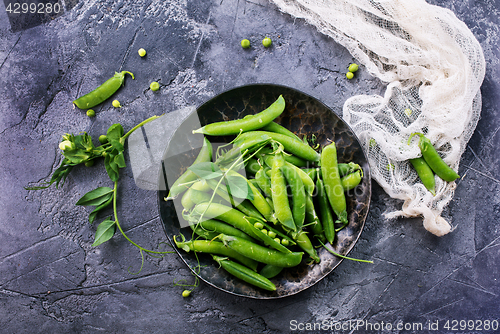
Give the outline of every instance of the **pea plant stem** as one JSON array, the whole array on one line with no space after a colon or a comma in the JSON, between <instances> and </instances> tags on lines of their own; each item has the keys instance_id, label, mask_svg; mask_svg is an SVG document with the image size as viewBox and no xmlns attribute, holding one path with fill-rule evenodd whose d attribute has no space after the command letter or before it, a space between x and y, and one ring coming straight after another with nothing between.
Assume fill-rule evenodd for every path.
<instances>
[{"instance_id":1,"label":"pea plant stem","mask_svg":"<svg viewBox=\"0 0 500 334\"><path fill-rule=\"evenodd\" d=\"M120 232L125 238L127 240L141 251L152 254L163 254L172 253L172 251L162 251L164 252L150 250L146 249L132 241L125 233L122 228L119 222L117 212L117 181L114 182L113 197L113 210L115 218L115 222Z\"/></svg>"},{"instance_id":2,"label":"pea plant stem","mask_svg":"<svg viewBox=\"0 0 500 334\"><path fill-rule=\"evenodd\" d=\"M136 130L142 126L148 123L149 122L154 120L162 116L159 116L155 115L143 121L134 127L125 134L122 138L125 139L129 136Z\"/></svg>"}]
</instances>

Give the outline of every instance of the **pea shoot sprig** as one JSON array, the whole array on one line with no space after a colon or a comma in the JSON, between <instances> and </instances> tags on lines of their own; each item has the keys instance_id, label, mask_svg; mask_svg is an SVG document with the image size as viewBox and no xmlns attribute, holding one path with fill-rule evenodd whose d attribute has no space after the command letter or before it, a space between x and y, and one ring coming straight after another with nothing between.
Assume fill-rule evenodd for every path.
<instances>
[{"instance_id":1,"label":"pea shoot sprig","mask_svg":"<svg viewBox=\"0 0 500 334\"><path fill-rule=\"evenodd\" d=\"M117 209L117 191L119 176L119 170L127 166L124 158L125 140L136 130L147 123L159 118L161 116L152 116L137 125L125 133L121 124L114 124L109 127L105 136L101 135L98 140L103 144L95 148L91 136L84 132L78 135L64 134L59 147L64 157L60 165L53 173L49 181L45 181L39 186L24 188L28 190L35 190L46 189L55 183L56 188L62 187L67 177L75 165L83 164L87 166L93 165L96 159L103 158L106 171L109 177L114 183L114 187L98 187L88 192L77 201L76 205L96 207L89 215L89 224L93 223L101 211L112 204L114 219L110 216L101 222L96 230L93 246L98 246L112 238L118 228L125 239L140 250L142 261L138 274L141 271L144 263L144 253L154 256L162 256L173 251L156 251L147 249L137 244L127 236L119 223Z\"/></svg>"}]
</instances>

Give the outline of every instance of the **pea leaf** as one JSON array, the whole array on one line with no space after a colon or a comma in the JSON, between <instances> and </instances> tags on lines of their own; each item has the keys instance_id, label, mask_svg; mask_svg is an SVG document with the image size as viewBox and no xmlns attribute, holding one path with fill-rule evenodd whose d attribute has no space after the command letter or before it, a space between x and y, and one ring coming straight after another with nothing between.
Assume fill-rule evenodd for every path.
<instances>
[{"instance_id":1,"label":"pea leaf","mask_svg":"<svg viewBox=\"0 0 500 334\"><path fill-rule=\"evenodd\" d=\"M76 205L89 206L98 206L106 202L113 197L113 189L106 187L98 187L82 196L77 202Z\"/></svg>"},{"instance_id":2,"label":"pea leaf","mask_svg":"<svg viewBox=\"0 0 500 334\"><path fill-rule=\"evenodd\" d=\"M243 177L228 175L225 179L227 185L232 196L239 198L253 200L254 198L253 193L249 185L247 180Z\"/></svg>"},{"instance_id":3,"label":"pea leaf","mask_svg":"<svg viewBox=\"0 0 500 334\"><path fill-rule=\"evenodd\" d=\"M124 130L121 124L117 123L110 126L107 131L107 136L108 140L111 139L118 140L123 136L124 132Z\"/></svg>"},{"instance_id":4,"label":"pea leaf","mask_svg":"<svg viewBox=\"0 0 500 334\"><path fill-rule=\"evenodd\" d=\"M124 131L122 126L118 123L119 124L114 124L109 127L107 131L107 137L108 141L112 146L114 148L119 152L117 153L124 151L124 147L120 140L123 135Z\"/></svg>"},{"instance_id":5,"label":"pea leaf","mask_svg":"<svg viewBox=\"0 0 500 334\"><path fill-rule=\"evenodd\" d=\"M109 240L114 234L116 230L116 222L110 219L112 217L109 217L109 218L100 223L96 231L94 244L93 242L92 246L94 247L99 245Z\"/></svg>"},{"instance_id":6,"label":"pea leaf","mask_svg":"<svg viewBox=\"0 0 500 334\"><path fill-rule=\"evenodd\" d=\"M215 178L220 177L224 174L223 173L218 166L211 162L203 162L192 165L188 169L190 170L201 178L204 179L211 179Z\"/></svg>"},{"instance_id":7,"label":"pea leaf","mask_svg":"<svg viewBox=\"0 0 500 334\"><path fill-rule=\"evenodd\" d=\"M124 157L123 152L121 152L115 156L113 160L117 167L122 168L126 167L126 165Z\"/></svg>"},{"instance_id":8,"label":"pea leaf","mask_svg":"<svg viewBox=\"0 0 500 334\"><path fill-rule=\"evenodd\" d=\"M100 211L111 204L113 200L113 198L112 196L109 200L96 207L89 215L89 223L92 224L95 220L99 211Z\"/></svg>"},{"instance_id":9,"label":"pea leaf","mask_svg":"<svg viewBox=\"0 0 500 334\"><path fill-rule=\"evenodd\" d=\"M112 159L113 157L113 155L109 154L107 155L106 155L104 163L105 165L106 170L108 174L108 175L113 182L115 182L117 181L119 177L118 168Z\"/></svg>"}]
</instances>

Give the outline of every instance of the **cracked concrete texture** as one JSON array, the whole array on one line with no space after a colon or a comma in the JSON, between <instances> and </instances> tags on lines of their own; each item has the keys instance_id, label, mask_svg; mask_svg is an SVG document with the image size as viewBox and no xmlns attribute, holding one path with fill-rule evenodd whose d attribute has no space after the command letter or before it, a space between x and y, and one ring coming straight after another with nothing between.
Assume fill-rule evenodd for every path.
<instances>
[{"instance_id":1,"label":"cracked concrete texture","mask_svg":"<svg viewBox=\"0 0 500 334\"><path fill-rule=\"evenodd\" d=\"M347 51L301 20L294 20L265 0L247 1L98 1L72 2L72 9L50 23L13 33L0 3L0 144L1 155L0 232L0 325L4 332L150 332L191 333L204 332L273 333L290 332L290 320L313 323L322 321L417 322L427 323L457 319L488 320L498 319L500 232L496 223L500 217L499 91L500 59L498 30L500 6L494 0L464 3L456 0L435 0L429 2L449 8L469 26L483 47L487 61L487 73L482 87L483 101L482 117L461 161L460 180L453 200L444 213L456 229L440 239L423 230L421 219L384 220L382 213L402 204L390 198L375 184L366 227L351 256L374 259L373 265L345 261L332 273L309 290L281 300L259 301L235 297L201 284L188 300L181 297L182 288L173 284L179 280L194 282L192 275L174 253L158 259L147 257L140 275L130 274L141 267L139 252L119 235L101 247L91 247L96 226L87 224L89 209L73 205L84 193L98 186L111 186L103 166L74 169L63 187L34 192L23 189L50 176L61 161L56 147L62 133L86 131L97 138L113 123L120 122L126 130L148 117L203 102L227 89L250 83L274 83L287 85L311 94L340 114L344 100L355 94L379 94L385 87L361 69L356 79L346 81L343 72L353 60ZM157 209L157 194L136 188L130 167L121 171L118 206L121 224L132 240L153 249L165 240ZM91 119L72 107L71 100L95 87L120 70L133 71L137 79L126 78L125 86L114 95L124 106L117 111L109 101L96 108L97 117ZM264 50L259 41L269 35L275 44ZM254 47L244 51L239 45L241 38L248 38ZM150 81L158 81L162 88L156 93L148 89ZM136 54L141 46L149 52L144 59Z\"/></svg>"}]
</instances>

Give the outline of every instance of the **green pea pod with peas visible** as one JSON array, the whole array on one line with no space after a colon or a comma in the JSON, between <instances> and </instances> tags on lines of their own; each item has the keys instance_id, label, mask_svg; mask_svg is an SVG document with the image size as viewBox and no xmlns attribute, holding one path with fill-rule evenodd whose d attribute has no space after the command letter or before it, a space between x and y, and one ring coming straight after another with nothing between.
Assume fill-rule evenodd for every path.
<instances>
[{"instance_id":1,"label":"green pea pod with peas visible","mask_svg":"<svg viewBox=\"0 0 500 334\"><path fill-rule=\"evenodd\" d=\"M126 71L119 72L121 73L115 72L113 77L109 79L100 86L91 92L84 95L73 101L76 106L81 109L88 109L93 107L103 102L113 95L124 83L125 75L128 74L132 76L132 79L134 79L134 75L130 72Z\"/></svg>"},{"instance_id":2,"label":"green pea pod with peas visible","mask_svg":"<svg viewBox=\"0 0 500 334\"><path fill-rule=\"evenodd\" d=\"M285 106L285 99L280 95L277 100L262 112L240 119L224 122L217 122L206 125L199 129L193 131L193 133L202 133L207 135L216 136L234 135L258 129L268 124L281 114L284 110Z\"/></svg>"},{"instance_id":3,"label":"green pea pod with peas visible","mask_svg":"<svg viewBox=\"0 0 500 334\"><path fill-rule=\"evenodd\" d=\"M302 260L303 252L297 252L285 253L251 242L250 241L233 236L229 236L222 234L218 236L222 242L230 248L243 255L254 260L265 264L269 264L284 267L293 267L298 265Z\"/></svg>"},{"instance_id":4,"label":"green pea pod with peas visible","mask_svg":"<svg viewBox=\"0 0 500 334\"><path fill-rule=\"evenodd\" d=\"M435 174L445 181L450 182L454 181L460 177L457 172L456 172L444 162L437 151L432 144L430 140L420 133L412 133L408 141L409 144L414 135L418 135L420 138L418 145L421 151L423 157L429 166Z\"/></svg>"},{"instance_id":5,"label":"green pea pod with peas visible","mask_svg":"<svg viewBox=\"0 0 500 334\"><path fill-rule=\"evenodd\" d=\"M423 157L420 157L409 160L415 169L422 183L429 192L434 196L436 195L435 188L435 179L434 174L432 170L427 163Z\"/></svg>"},{"instance_id":6,"label":"green pea pod with peas visible","mask_svg":"<svg viewBox=\"0 0 500 334\"><path fill-rule=\"evenodd\" d=\"M346 200L338 168L337 157L337 152L335 142L332 143L324 147L321 154L321 170L324 188L326 194L331 206L341 223L345 225L348 223L346 207Z\"/></svg>"},{"instance_id":7,"label":"green pea pod with peas visible","mask_svg":"<svg viewBox=\"0 0 500 334\"><path fill-rule=\"evenodd\" d=\"M212 255L213 259L225 270L232 275L250 284L269 291L276 291L276 286L270 281L265 277L257 273L246 267L235 262L231 261L226 258L221 257Z\"/></svg>"},{"instance_id":8,"label":"green pea pod with peas visible","mask_svg":"<svg viewBox=\"0 0 500 334\"><path fill-rule=\"evenodd\" d=\"M232 258L245 265L255 271L257 270L258 262L256 261L241 255L241 254L225 246L222 242L210 240L194 240L186 241L184 236L181 235L183 241L177 241L174 235L174 241L177 247L187 252L191 251L196 252L214 254L225 256Z\"/></svg>"},{"instance_id":9,"label":"green pea pod with peas visible","mask_svg":"<svg viewBox=\"0 0 500 334\"><path fill-rule=\"evenodd\" d=\"M188 169L174 182L170 188L168 196L164 199L166 200L174 198L189 188L186 184L196 180L198 177L194 172ZM212 146L209 140L204 137L203 145L198 155L193 164L194 165L203 162L207 162L211 161L212 155Z\"/></svg>"}]
</instances>

